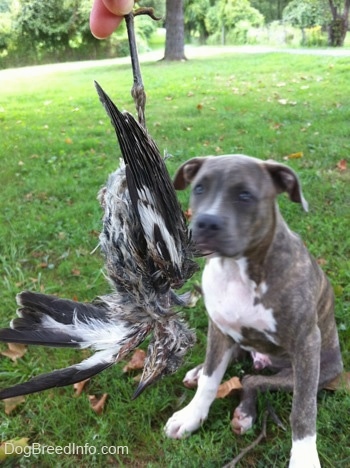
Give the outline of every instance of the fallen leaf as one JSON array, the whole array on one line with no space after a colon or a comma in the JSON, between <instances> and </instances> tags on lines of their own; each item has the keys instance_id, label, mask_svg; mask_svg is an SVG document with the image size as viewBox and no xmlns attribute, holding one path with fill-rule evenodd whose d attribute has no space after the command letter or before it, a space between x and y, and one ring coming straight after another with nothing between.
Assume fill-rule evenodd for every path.
<instances>
[{"instance_id":1,"label":"fallen leaf","mask_svg":"<svg viewBox=\"0 0 350 468\"><path fill-rule=\"evenodd\" d=\"M4 410L6 415L8 415L18 407L16 406L18 406L25 401L25 396L21 395L22 396L18 396L10 398L4 399L5 410Z\"/></svg>"},{"instance_id":2,"label":"fallen leaf","mask_svg":"<svg viewBox=\"0 0 350 468\"><path fill-rule=\"evenodd\" d=\"M71 138L67 137L68 138L64 138L66 139L64 140L66 144L72 144L73 142Z\"/></svg>"},{"instance_id":3,"label":"fallen leaf","mask_svg":"<svg viewBox=\"0 0 350 468\"><path fill-rule=\"evenodd\" d=\"M195 307L198 301L202 296L202 294L200 290L200 286L190 291L188 301L186 306L187 308L191 308Z\"/></svg>"},{"instance_id":4,"label":"fallen leaf","mask_svg":"<svg viewBox=\"0 0 350 468\"><path fill-rule=\"evenodd\" d=\"M345 171L347 168L347 161L344 159L343 159L339 161L336 166L340 171Z\"/></svg>"},{"instance_id":5,"label":"fallen leaf","mask_svg":"<svg viewBox=\"0 0 350 468\"><path fill-rule=\"evenodd\" d=\"M340 285L338 284L333 286L334 292L336 297L338 297L342 296L343 292L344 292L344 288Z\"/></svg>"},{"instance_id":6,"label":"fallen leaf","mask_svg":"<svg viewBox=\"0 0 350 468\"><path fill-rule=\"evenodd\" d=\"M190 221L192 216L192 211L190 207L189 210L188 208L185 212L184 210L184 215L187 221Z\"/></svg>"},{"instance_id":7,"label":"fallen leaf","mask_svg":"<svg viewBox=\"0 0 350 468\"><path fill-rule=\"evenodd\" d=\"M82 381L78 382L74 384L73 383L74 392L74 396L76 397L80 396L83 391L84 388L87 383L88 381L89 383L90 378L89 378Z\"/></svg>"},{"instance_id":8,"label":"fallen leaf","mask_svg":"<svg viewBox=\"0 0 350 468\"><path fill-rule=\"evenodd\" d=\"M284 126L284 124L280 123L275 123L272 125L272 129L277 130L281 129L280 128Z\"/></svg>"},{"instance_id":9,"label":"fallen leaf","mask_svg":"<svg viewBox=\"0 0 350 468\"><path fill-rule=\"evenodd\" d=\"M98 398L94 395L88 395L88 396L92 410L97 414L100 415L103 411L108 394L106 393L104 393L101 398Z\"/></svg>"},{"instance_id":10,"label":"fallen leaf","mask_svg":"<svg viewBox=\"0 0 350 468\"><path fill-rule=\"evenodd\" d=\"M71 271L72 275L75 276L80 276L81 273L79 269L75 268L74 267Z\"/></svg>"},{"instance_id":11,"label":"fallen leaf","mask_svg":"<svg viewBox=\"0 0 350 468\"><path fill-rule=\"evenodd\" d=\"M229 395L235 390L239 390L243 387L242 386L238 377L232 377L232 378L225 382L220 385L217 392L216 397L217 398L224 398Z\"/></svg>"},{"instance_id":12,"label":"fallen leaf","mask_svg":"<svg viewBox=\"0 0 350 468\"><path fill-rule=\"evenodd\" d=\"M344 372L341 374L333 380L325 387L323 387L327 390L329 390L333 391L345 389L345 390L350 391L350 372Z\"/></svg>"},{"instance_id":13,"label":"fallen leaf","mask_svg":"<svg viewBox=\"0 0 350 468\"><path fill-rule=\"evenodd\" d=\"M144 350L140 349L136 349L131 358L128 362L124 367L122 372L128 372L136 370L143 369L146 357L146 353Z\"/></svg>"},{"instance_id":14,"label":"fallen leaf","mask_svg":"<svg viewBox=\"0 0 350 468\"><path fill-rule=\"evenodd\" d=\"M16 362L18 358L21 358L26 353L27 349L26 345L15 343L8 343L8 350L7 350L0 352L1 355L8 357L13 361Z\"/></svg>"},{"instance_id":15,"label":"fallen leaf","mask_svg":"<svg viewBox=\"0 0 350 468\"><path fill-rule=\"evenodd\" d=\"M12 454L16 453L16 447L19 448L18 452L23 453L25 448L29 446L28 444L29 438L22 437L24 438L20 438L8 440L1 443L0 448L0 462L3 462L6 458Z\"/></svg>"},{"instance_id":16,"label":"fallen leaf","mask_svg":"<svg viewBox=\"0 0 350 468\"><path fill-rule=\"evenodd\" d=\"M323 258L320 258L316 259L317 263L321 266L323 266L327 264L327 260Z\"/></svg>"},{"instance_id":17,"label":"fallen leaf","mask_svg":"<svg viewBox=\"0 0 350 468\"><path fill-rule=\"evenodd\" d=\"M298 159L303 157L303 152L295 152L297 153L292 153L284 157L286 158L283 159L287 160L292 159Z\"/></svg>"},{"instance_id":18,"label":"fallen leaf","mask_svg":"<svg viewBox=\"0 0 350 468\"><path fill-rule=\"evenodd\" d=\"M93 230L89 231L89 233L92 237L97 238L99 237L100 233L98 230Z\"/></svg>"},{"instance_id":19,"label":"fallen leaf","mask_svg":"<svg viewBox=\"0 0 350 468\"><path fill-rule=\"evenodd\" d=\"M199 103L198 103L196 107L197 107L198 110L202 110L203 108L203 104Z\"/></svg>"}]
</instances>

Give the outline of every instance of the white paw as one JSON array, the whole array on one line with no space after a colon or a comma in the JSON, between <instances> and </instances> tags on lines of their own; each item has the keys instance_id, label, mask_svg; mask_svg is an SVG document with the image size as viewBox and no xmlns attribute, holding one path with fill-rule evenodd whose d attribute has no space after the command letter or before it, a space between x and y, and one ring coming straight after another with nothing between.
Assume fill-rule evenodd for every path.
<instances>
[{"instance_id":1,"label":"white paw","mask_svg":"<svg viewBox=\"0 0 350 468\"><path fill-rule=\"evenodd\" d=\"M187 372L183 380L184 385L189 388L193 388L197 386L198 384L199 377L201 376L203 369L203 364L199 365Z\"/></svg>"},{"instance_id":2,"label":"white paw","mask_svg":"<svg viewBox=\"0 0 350 468\"><path fill-rule=\"evenodd\" d=\"M167 436L171 438L178 439L187 437L193 432L199 428L205 420L207 418L208 412L197 406L190 403L186 407L179 411L174 413L172 417L168 421L164 429Z\"/></svg>"},{"instance_id":3,"label":"white paw","mask_svg":"<svg viewBox=\"0 0 350 468\"><path fill-rule=\"evenodd\" d=\"M271 366L271 364L272 364L270 359L269 356L256 352L252 352L251 354L253 359L253 363L254 369L259 370L261 370L265 368L266 367Z\"/></svg>"},{"instance_id":4,"label":"white paw","mask_svg":"<svg viewBox=\"0 0 350 468\"><path fill-rule=\"evenodd\" d=\"M253 425L253 417L248 415L241 410L240 406L239 406L235 409L234 413L233 418L231 422L232 430L237 434L241 435L248 431Z\"/></svg>"},{"instance_id":5,"label":"white paw","mask_svg":"<svg viewBox=\"0 0 350 468\"><path fill-rule=\"evenodd\" d=\"M301 440L293 441L290 461L289 468L321 468L316 446L316 436L308 436Z\"/></svg>"}]
</instances>

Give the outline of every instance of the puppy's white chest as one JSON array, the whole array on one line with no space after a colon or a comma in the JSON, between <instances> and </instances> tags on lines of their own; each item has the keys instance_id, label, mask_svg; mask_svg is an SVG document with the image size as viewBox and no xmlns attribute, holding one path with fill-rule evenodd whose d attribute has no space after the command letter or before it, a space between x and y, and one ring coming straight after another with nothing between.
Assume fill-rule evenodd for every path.
<instances>
[{"instance_id":1,"label":"puppy's white chest","mask_svg":"<svg viewBox=\"0 0 350 468\"><path fill-rule=\"evenodd\" d=\"M202 280L202 285L205 303L209 316L221 331L230 336L238 343L242 340L242 328L252 328L257 330L263 332L270 341L274 341L270 335L276 331L276 323L274 318L272 309L266 309L258 300L266 291L266 284L262 282L259 286L248 277L246 270L247 263L245 259L236 260L227 258L213 257L207 263L204 270Z\"/></svg>"}]
</instances>

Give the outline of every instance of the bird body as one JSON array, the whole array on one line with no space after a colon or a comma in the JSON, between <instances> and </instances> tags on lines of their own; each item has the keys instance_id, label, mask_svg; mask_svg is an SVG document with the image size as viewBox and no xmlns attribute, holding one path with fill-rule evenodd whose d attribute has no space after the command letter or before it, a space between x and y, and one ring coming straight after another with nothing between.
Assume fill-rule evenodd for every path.
<instances>
[{"instance_id":1,"label":"bird body","mask_svg":"<svg viewBox=\"0 0 350 468\"><path fill-rule=\"evenodd\" d=\"M0 341L59 347L90 348L95 353L78 364L35 377L28 381L0 391L0 399L31 393L54 387L65 386L88 378L115 364L143 342L150 334L150 340L143 375L134 396L138 396L146 386L162 376L175 371L181 363L185 353L195 342L194 332L190 330L174 308L175 305L185 305L189 295L178 296L174 291L185 283L198 267L193 260L195 253L181 208L163 159L155 143L144 128L127 112L120 112L96 82L98 93L116 131L124 162L119 169L110 175L104 188L100 190L98 198L103 210L103 226L99 241L105 260L106 275L112 287L112 293L97 298L91 303L81 303L44 294L27 291L20 293L17 297L19 317L11 321L11 328L0 329Z\"/></svg>"}]
</instances>

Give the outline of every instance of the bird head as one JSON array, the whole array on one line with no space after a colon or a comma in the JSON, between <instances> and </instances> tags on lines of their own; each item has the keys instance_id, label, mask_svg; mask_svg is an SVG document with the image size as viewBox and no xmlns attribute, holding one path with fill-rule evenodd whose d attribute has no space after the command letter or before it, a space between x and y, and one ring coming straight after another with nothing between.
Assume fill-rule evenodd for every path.
<instances>
[{"instance_id":1,"label":"bird head","mask_svg":"<svg viewBox=\"0 0 350 468\"><path fill-rule=\"evenodd\" d=\"M195 340L195 335L193 331L187 328L186 324L176 316L164 323L158 322L155 327L151 341L148 348L146 361L141 379L132 399L136 399L147 387L155 382L162 377L173 373L178 369L182 362L184 356L189 348L193 347Z\"/></svg>"}]
</instances>

